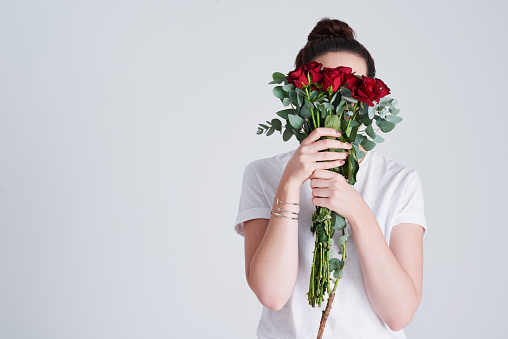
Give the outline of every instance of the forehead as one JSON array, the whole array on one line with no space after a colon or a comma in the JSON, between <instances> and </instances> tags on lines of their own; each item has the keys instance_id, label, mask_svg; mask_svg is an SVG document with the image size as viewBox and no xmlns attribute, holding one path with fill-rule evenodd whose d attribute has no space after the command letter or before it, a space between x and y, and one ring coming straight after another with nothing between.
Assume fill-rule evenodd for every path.
<instances>
[{"instance_id":1,"label":"forehead","mask_svg":"<svg viewBox=\"0 0 508 339\"><path fill-rule=\"evenodd\" d=\"M334 68L340 66L344 66L351 67L353 71L358 75L367 75L367 66L365 60L361 57L355 54L348 52L329 52L314 59L316 61L320 63L325 67Z\"/></svg>"}]
</instances>

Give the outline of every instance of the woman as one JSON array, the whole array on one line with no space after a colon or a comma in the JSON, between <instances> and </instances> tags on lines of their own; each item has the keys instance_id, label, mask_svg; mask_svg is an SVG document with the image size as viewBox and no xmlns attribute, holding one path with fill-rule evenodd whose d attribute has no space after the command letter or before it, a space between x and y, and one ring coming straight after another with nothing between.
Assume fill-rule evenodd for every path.
<instances>
[{"instance_id":1,"label":"woman","mask_svg":"<svg viewBox=\"0 0 508 339\"><path fill-rule=\"evenodd\" d=\"M339 283L332 309L325 327L324 338L406 338L403 328L411 322L421 300L423 272L423 239L426 228L421 182L417 172L386 158L377 152L369 151L359 162L359 169L355 186L350 186L340 174L326 170L343 164L347 152L325 152L330 148L350 149L350 144L331 139L319 140L323 136L337 136L335 129L319 128L308 135L296 150L250 163L245 170L239 209L235 229L245 239L245 267L248 284L264 307L257 331L258 338L312 338L316 336L325 302L321 308L308 306L307 296L314 244L314 238L310 232L311 216L316 206L326 207L347 218L350 236L347 243L344 276ZM319 22L309 35L307 44L296 57L296 68L312 60L321 63L325 67L349 66L359 75L375 77L374 62L366 48L354 39L354 32L344 21L324 19ZM334 240L333 252L336 257L338 249ZM277 213L277 207L290 212Z\"/></svg>"}]
</instances>

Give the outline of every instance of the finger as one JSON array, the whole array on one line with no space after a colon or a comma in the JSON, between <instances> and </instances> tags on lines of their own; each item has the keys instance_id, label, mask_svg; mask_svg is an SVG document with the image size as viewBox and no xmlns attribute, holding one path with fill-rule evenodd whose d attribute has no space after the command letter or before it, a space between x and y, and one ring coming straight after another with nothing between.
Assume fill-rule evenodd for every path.
<instances>
[{"instance_id":1,"label":"finger","mask_svg":"<svg viewBox=\"0 0 508 339\"><path fill-rule=\"evenodd\" d=\"M316 161L321 161L338 160L336 159L344 160L348 157L349 153L347 152L330 152L324 151L326 152L318 152L315 156Z\"/></svg>"},{"instance_id":2,"label":"finger","mask_svg":"<svg viewBox=\"0 0 508 339\"><path fill-rule=\"evenodd\" d=\"M341 135L341 133L335 129L331 128L320 127L313 130L305 139L302 143L303 144L304 143L309 144L318 140L323 136L328 136L337 137Z\"/></svg>"},{"instance_id":3,"label":"finger","mask_svg":"<svg viewBox=\"0 0 508 339\"><path fill-rule=\"evenodd\" d=\"M313 197L323 198L327 198L331 196L331 190L327 188L314 188L312 192Z\"/></svg>"},{"instance_id":4,"label":"finger","mask_svg":"<svg viewBox=\"0 0 508 339\"><path fill-rule=\"evenodd\" d=\"M319 151L329 149L348 149L348 150L352 148L352 146L350 143L342 142L338 140L334 139L322 139L324 140L319 140L315 142L311 145L309 145L309 148L313 151Z\"/></svg>"},{"instance_id":5,"label":"finger","mask_svg":"<svg viewBox=\"0 0 508 339\"><path fill-rule=\"evenodd\" d=\"M328 200L330 199L325 198L313 197L311 201L314 206L317 206L329 208L328 204Z\"/></svg>"},{"instance_id":6,"label":"finger","mask_svg":"<svg viewBox=\"0 0 508 339\"><path fill-rule=\"evenodd\" d=\"M330 182L329 179L320 179L314 178L310 180L310 187L314 189L315 188L327 188L330 186Z\"/></svg>"},{"instance_id":7,"label":"finger","mask_svg":"<svg viewBox=\"0 0 508 339\"><path fill-rule=\"evenodd\" d=\"M319 162L315 162L315 170L326 170L342 166L345 162L345 160L339 159L338 160L326 161Z\"/></svg>"},{"instance_id":8,"label":"finger","mask_svg":"<svg viewBox=\"0 0 508 339\"><path fill-rule=\"evenodd\" d=\"M336 177L337 176L342 176L338 173L323 169L315 169L309 178L312 179L321 179L328 180Z\"/></svg>"}]
</instances>

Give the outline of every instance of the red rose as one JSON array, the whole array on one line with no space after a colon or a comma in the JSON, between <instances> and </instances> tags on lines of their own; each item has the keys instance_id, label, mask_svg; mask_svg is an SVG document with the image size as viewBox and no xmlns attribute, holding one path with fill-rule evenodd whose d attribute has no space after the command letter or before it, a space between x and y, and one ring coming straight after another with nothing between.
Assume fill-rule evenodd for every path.
<instances>
[{"instance_id":1,"label":"red rose","mask_svg":"<svg viewBox=\"0 0 508 339\"><path fill-rule=\"evenodd\" d=\"M323 75L322 84L324 91L328 91L331 85L331 91L335 92L339 90L344 84L346 79L347 79L346 75L351 74L352 68L340 66L336 68L323 68Z\"/></svg>"},{"instance_id":2,"label":"red rose","mask_svg":"<svg viewBox=\"0 0 508 339\"><path fill-rule=\"evenodd\" d=\"M352 73L350 74L346 74L344 77L344 86L353 92L356 88L362 84L362 79Z\"/></svg>"},{"instance_id":3,"label":"red rose","mask_svg":"<svg viewBox=\"0 0 508 339\"><path fill-rule=\"evenodd\" d=\"M288 74L287 78L288 82L292 84L296 87L301 89L305 84L305 86L309 84L308 79L302 67L298 67L298 68Z\"/></svg>"},{"instance_id":4,"label":"red rose","mask_svg":"<svg viewBox=\"0 0 508 339\"><path fill-rule=\"evenodd\" d=\"M358 86L352 90L352 96L357 99L368 104L370 106L374 106L373 101L379 101L379 99L385 96L390 93L390 89L386 86L382 80L362 76L362 83Z\"/></svg>"},{"instance_id":5,"label":"red rose","mask_svg":"<svg viewBox=\"0 0 508 339\"><path fill-rule=\"evenodd\" d=\"M315 61L313 61L304 65L303 68L306 74L310 74L311 82L316 83L320 82L323 77L323 75L321 71L322 64Z\"/></svg>"}]
</instances>

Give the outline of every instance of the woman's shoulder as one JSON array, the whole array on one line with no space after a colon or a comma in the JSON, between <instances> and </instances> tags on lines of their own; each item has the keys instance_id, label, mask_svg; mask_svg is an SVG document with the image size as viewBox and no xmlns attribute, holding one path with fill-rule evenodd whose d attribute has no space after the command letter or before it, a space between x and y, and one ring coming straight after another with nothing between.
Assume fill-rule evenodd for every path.
<instances>
[{"instance_id":1,"label":"woman's shoulder","mask_svg":"<svg viewBox=\"0 0 508 339\"><path fill-rule=\"evenodd\" d=\"M369 172L374 172L378 176L384 176L389 178L392 180L395 178L401 178L399 179L407 178L411 176L417 174L415 169L400 162L394 160L387 156L382 154L375 151L370 151L371 157L369 163Z\"/></svg>"}]
</instances>

